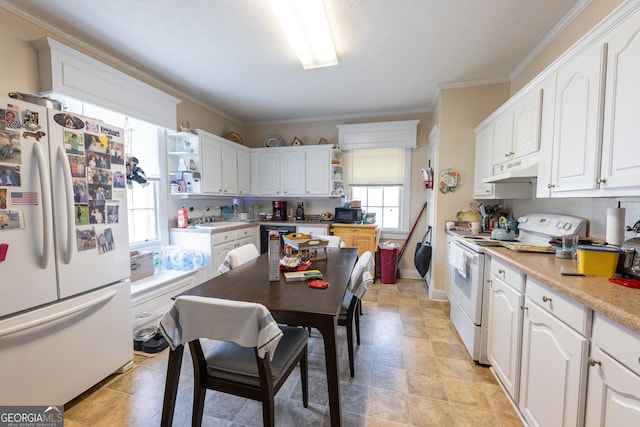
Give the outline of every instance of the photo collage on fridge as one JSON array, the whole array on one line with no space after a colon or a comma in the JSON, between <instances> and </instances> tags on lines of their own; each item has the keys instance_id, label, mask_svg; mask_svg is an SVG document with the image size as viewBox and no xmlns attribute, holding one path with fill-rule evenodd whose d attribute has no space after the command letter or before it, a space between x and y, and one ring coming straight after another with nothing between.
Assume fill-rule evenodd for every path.
<instances>
[{"instance_id":1,"label":"photo collage on fridge","mask_svg":"<svg viewBox=\"0 0 640 427\"><path fill-rule=\"evenodd\" d=\"M40 118L39 114L14 104L6 104L0 111L0 231L25 228L22 210L23 205L35 205L39 203L38 192L22 188L21 177L23 165L22 152L26 147L26 141L47 144L47 131L61 131L65 150L69 164L73 189L77 247L77 251L96 250L101 254L115 250L113 231L109 225L119 223L120 214L128 214L120 208L126 205L118 200L126 200L126 181L125 150L122 131L97 120L84 118L65 112L53 114L54 123L47 129L46 118Z\"/></svg>"}]
</instances>

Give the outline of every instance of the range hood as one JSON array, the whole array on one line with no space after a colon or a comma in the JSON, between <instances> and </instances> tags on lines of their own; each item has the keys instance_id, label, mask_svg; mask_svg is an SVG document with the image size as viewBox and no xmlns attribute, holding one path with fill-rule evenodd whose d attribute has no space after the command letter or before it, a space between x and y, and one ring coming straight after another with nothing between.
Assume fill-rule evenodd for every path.
<instances>
[{"instance_id":1,"label":"range hood","mask_svg":"<svg viewBox=\"0 0 640 427\"><path fill-rule=\"evenodd\" d=\"M531 182L532 178L537 178L538 172L538 161L530 159L526 161L518 160L502 165L495 175L482 179L482 183L514 183Z\"/></svg>"}]
</instances>

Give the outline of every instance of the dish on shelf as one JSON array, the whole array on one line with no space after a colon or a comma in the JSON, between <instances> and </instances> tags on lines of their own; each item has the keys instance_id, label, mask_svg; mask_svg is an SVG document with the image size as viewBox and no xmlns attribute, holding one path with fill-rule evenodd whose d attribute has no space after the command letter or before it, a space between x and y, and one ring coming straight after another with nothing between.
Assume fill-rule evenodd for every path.
<instances>
[{"instance_id":1,"label":"dish on shelf","mask_svg":"<svg viewBox=\"0 0 640 427\"><path fill-rule=\"evenodd\" d=\"M243 138L237 132L233 131L230 131L226 133L225 138L233 142L240 144L244 144Z\"/></svg>"},{"instance_id":2,"label":"dish on shelf","mask_svg":"<svg viewBox=\"0 0 640 427\"><path fill-rule=\"evenodd\" d=\"M281 137L277 136L270 136L265 139L264 143L264 147L282 147L283 145L283 140Z\"/></svg>"}]
</instances>

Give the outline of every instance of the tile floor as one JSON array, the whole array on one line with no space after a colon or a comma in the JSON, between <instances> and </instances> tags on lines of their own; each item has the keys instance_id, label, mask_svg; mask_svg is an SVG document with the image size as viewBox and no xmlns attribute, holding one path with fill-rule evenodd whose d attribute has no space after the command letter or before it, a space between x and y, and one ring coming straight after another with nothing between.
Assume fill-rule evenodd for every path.
<instances>
[{"instance_id":1,"label":"tile floor","mask_svg":"<svg viewBox=\"0 0 640 427\"><path fill-rule=\"evenodd\" d=\"M423 281L400 278L395 285L375 283L365 295L361 323L362 344L355 349L356 365L355 379L349 376L345 328L338 327L343 426L522 426L521 422L488 368L475 364L469 357L449 319L449 303L428 300ZM133 368L124 374L112 376L65 406L65 426L158 426L160 422L168 349L152 357L135 355ZM276 397L276 426L329 426L329 416L322 340L318 332L313 330L309 346L309 407L305 409L302 404L299 376L297 368ZM257 402L208 390L203 426L262 426L261 405ZM190 426L192 393L191 362L186 349L173 426Z\"/></svg>"}]
</instances>

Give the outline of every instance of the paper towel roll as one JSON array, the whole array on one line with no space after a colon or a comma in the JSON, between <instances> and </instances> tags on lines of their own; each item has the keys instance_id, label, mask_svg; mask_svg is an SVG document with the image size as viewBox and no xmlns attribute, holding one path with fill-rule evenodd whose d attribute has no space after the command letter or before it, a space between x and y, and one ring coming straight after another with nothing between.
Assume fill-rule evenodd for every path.
<instances>
[{"instance_id":1,"label":"paper towel roll","mask_svg":"<svg viewBox=\"0 0 640 427\"><path fill-rule=\"evenodd\" d=\"M606 241L608 244L620 246L624 243L625 221L625 208L607 208L606 227Z\"/></svg>"}]
</instances>

